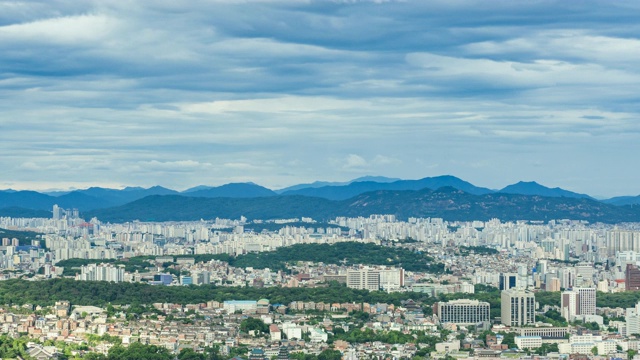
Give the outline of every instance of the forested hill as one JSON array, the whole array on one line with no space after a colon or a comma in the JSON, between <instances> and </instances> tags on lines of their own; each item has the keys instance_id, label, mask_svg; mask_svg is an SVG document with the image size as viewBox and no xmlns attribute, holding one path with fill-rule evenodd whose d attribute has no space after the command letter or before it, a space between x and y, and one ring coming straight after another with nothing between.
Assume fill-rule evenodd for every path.
<instances>
[{"instance_id":1,"label":"forested hill","mask_svg":"<svg viewBox=\"0 0 640 360\"><path fill-rule=\"evenodd\" d=\"M244 216L250 219L264 219L309 217L319 220L331 219L339 216L368 216L374 214L392 214L402 219L410 217L437 217L452 221L485 220L496 218L507 221L520 220L538 220L569 219L611 223L640 221L640 206L615 206L584 198L566 198L496 193L481 195L474 195L449 187L436 190L424 189L416 191L378 191L361 194L346 200L336 201L319 198L300 196L276 196L257 198L199 198L174 195L162 196L150 196L118 207L96 210L82 214L87 218L96 217L102 221L114 222L139 221L187 221L204 219L227 218L237 219Z\"/></svg>"}]
</instances>

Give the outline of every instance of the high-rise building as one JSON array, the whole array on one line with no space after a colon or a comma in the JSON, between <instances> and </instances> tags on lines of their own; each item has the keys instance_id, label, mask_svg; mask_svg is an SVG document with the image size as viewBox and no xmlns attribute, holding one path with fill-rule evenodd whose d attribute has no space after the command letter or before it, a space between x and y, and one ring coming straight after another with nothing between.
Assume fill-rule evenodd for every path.
<instances>
[{"instance_id":1,"label":"high-rise building","mask_svg":"<svg viewBox=\"0 0 640 360\"><path fill-rule=\"evenodd\" d=\"M397 289L404 286L404 269L400 268L372 269L374 268L362 268L364 269L351 270L347 270L346 281L348 287L358 289L375 290L386 289L384 290Z\"/></svg>"},{"instance_id":2,"label":"high-rise building","mask_svg":"<svg viewBox=\"0 0 640 360\"><path fill-rule=\"evenodd\" d=\"M517 274L511 273L501 273L500 276L499 285L499 289L502 290L508 290L516 287L517 283Z\"/></svg>"},{"instance_id":3,"label":"high-rise building","mask_svg":"<svg viewBox=\"0 0 640 360\"><path fill-rule=\"evenodd\" d=\"M535 323L535 298L533 293L523 290L515 289L503 290L501 296L501 318L502 324L509 326L521 326Z\"/></svg>"},{"instance_id":4,"label":"high-rise building","mask_svg":"<svg viewBox=\"0 0 640 360\"><path fill-rule=\"evenodd\" d=\"M570 321L570 320L577 315L580 315L580 294L576 291L564 291L561 295L561 316Z\"/></svg>"},{"instance_id":5,"label":"high-rise building","mask_svg":"<svg viewBox=\"0 0 640 360\"><path fill-rule=\"evenodd\" d=\"M53 206L53 220L60 220L62 217L61 212L62 214L61 208L56 204L54 205Z\"/></svg>"},{"instance_id":6,"label":"high-rise building","mask_svg":"<svg viewBox=\"0 0 640 360\"><path fill-rule=\"evenodd\" d=\"M631 264L627 264L625 274L625 290L629 291L632 290L640 290L640 269L636 266Z\"/></svg>"},{"instance_id":7,"label":"high-rise building","mask_svg":"<svg viewBox=\"0 0 640 360\"><path fill-rule=\"evenodd\" d=\"M470 325L482 322L486 322L490 320L490 306L488 302L482 302L475 300L460 299L447 302L436 302L434 311L442 323L453 323L463 325Z\"/></svg>"},{"instance_id":8,"label":"high-rise building","mask_svg":"<svg viewBox=\"0 0 640 360\"><path fill-rule=\"evenodd\" d=\"M548 283L549 284L545 284L545 290L548 291L560 291L561 289L561 284L559 279L555 277L551 277Z\"/></svg>"},{"instance_id":9,"label":"high-rise building","mask_svg":"<svg viewBox=\"0 0 640 360\"><path fill-rule=\"evenodd\" d=\"M580 302L579 311L580 309L579 315L596 315L596 288L576 288L573 290L579 292L579 304Z\"/></svg>"},{"instance_id":10,"label":"high-rise building","mask_svg":"<svg viewBox=\"0 0 640 360\"><path fill-rule=\"evenodd\" d=\"M371 290L375 291L380 289L380 273L371 269L359 269L357 270L347 270L347 285L349 288Z\"/></svg>"},{"instance_id":11,"label":"high-rise building","mask_svg":"<svg viewBox=\"0 0 640 360\"><path fill-rule=\"evenodd\" d=\"M378 270L380 277L380 287L385 290L394 289L398 289L404 286L404 269L400 268L390 268L386 269Z\"/></svg>"}]
</instances>

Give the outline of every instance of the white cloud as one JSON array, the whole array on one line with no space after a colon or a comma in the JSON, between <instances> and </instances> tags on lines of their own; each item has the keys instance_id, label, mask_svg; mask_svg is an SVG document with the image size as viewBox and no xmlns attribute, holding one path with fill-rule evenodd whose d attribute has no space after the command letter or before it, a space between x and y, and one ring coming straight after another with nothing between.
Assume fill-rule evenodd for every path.
<instances>
[{"instance_id":1,"label":"white cloud","mask_svg":"<svg viewBox=\"0 0 640 360\"><path fill-rule=\"evenodd\" d=\"M361 169L369 166L368 162L362 157L356 154L349 154L344 160L343 168L351 170L354 169Z\"/></svg>"},{"instance_id":2,"label":"white cloud","mask_svg":"<svg viewBox=\"0 0 640 360\"><path fill-rule=\"evenodd\" d=\"M33 42L47 43L61 45L74 45L91 46L98 42L106 40L113 31L119 27L119 21L106 15L99 15L88 14L84 15L60 17L38 20L31 22L0 26L0 41L13 43L26 41Z\"/></svg>"}]
</instances>

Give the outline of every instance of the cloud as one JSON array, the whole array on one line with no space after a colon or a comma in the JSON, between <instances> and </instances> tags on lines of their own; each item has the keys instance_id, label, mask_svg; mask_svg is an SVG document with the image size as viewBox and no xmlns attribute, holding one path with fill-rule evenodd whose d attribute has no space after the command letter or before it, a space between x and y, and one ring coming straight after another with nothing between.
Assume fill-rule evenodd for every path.
<instances>
[{"instance_id":1,"label":"cloud","mask_svg":"<svg viewBox=\"0 0 640 360\"><path fill-rule=\"evenodd\" d=\"M566 179L566 186L585 193L639 194L640 169L627 166L640 156L640 105L638 100L640 45L637 4L593 1L583 4L560 2L497 3L489 6L470 1L399 2L363 1L247 1L147 2L45 0L0 2L0 159L5 183L44 186L42 178L57 185L102 183L151 186L158 184L177 188L242 180L275 187L316 180L347 180L358 173L413 178L450 173L489 188L526 178L560 185L556 178ZM556 158L560 153L571 162L546 161L534 169L540 158ZM621 169L626 169L625 178L609 178ZM588 174L582 182L574 174Z\"/></svg>"},{"instance_id":2,"label":"cloud","mask_svg":"<svg viewBox=\"0 0 640 360\"><path fill-rule=\"evenodd\" d=\"M354 154L350 154L345 158L343 168L351 170L352 169L359 169L367 167L369 165L367 161L362 157L358 155Z\"/></svg>"}]
</instances>

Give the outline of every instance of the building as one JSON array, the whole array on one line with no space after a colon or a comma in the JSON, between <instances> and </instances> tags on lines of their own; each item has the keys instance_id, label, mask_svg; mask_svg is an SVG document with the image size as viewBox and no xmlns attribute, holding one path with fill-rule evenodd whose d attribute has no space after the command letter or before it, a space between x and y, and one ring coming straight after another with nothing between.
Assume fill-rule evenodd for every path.
<instances>
[{"instance_id":1,"label":"building","mask_svg":"<svg viewBox=\"0 0 640 360\"><path fill-rule=\"evenodd\" d=\"M76 280L81 281L100 281L119 282L123 282L125 273L123 265L115 266L112 264L106 264L89 264L85 266L81 266L81 273L76 275Z\"/></svg>"},{"instance_id":2,"label":"building","mask_svg":"<svg viewBox=\"0 0 640 360\"><path fill-rule=\"evenodd\" d=\"M237 311L255 311L257 308L257 301L249 300L231 300L227 301L224 301L223 305L223 309L227 311L227 313L234 313Z\"/></svg>"},{"instance_id":3,"label":"building","mask_svg":"<svg viewBox=\"0 0 640 360\"><path fill-rule=\"evenodd\" d=\"M556 292L561 290L561 284L560 279L556 278L557 277L552 277L547 285L546 283L545 286L545 290L548 291L554 291Z\"/></svg>"},{"instance_id":4,"label":"building","mask_svg":"<svg viewBox=\"0 0 640 360\"><path fill-rule=\"evenodd\" d=\"M442 323L454 323L460 325L467 325L476 324L481 322L490 321L490 306L488 302L482 302L475 300L460 299L447 302L437 302L434 307L434 312L438 317Z\"/></svg>"},{"instance_id":5,"label":"building","mask_svg":"<svg viewBox=\"0 0 640 360\"><path fill-rule=\"evenodd\" d=\"M373 291L382 289L387 290L393 290L398 289L404 286L404 269L400 268L386 268L382 269L366 268L361 269L353 269L347 270L346 277L346 282L348 287L358 289L372 290Z\"/></svg>"},{"instance_id":6,"label":"building","mask_svg":"<svg viewBox=\"0 0 640 360\"><path fill-rule=\"evenodd\" d=\"M579 305L580 303L579 310L580 310L578 315L596 315L596 289L590 287L588 288L575 288L574 291L577 291L579 295Z\"/></svg>"},{"instance_id":7,"label":"building","mask_svg":"<svg viewBox=\"0 0 640 360\"><path fill-rule=\"evenodd\" d=\"M539 348L542 344L542 337L538 336L516 336L514 339L515 343L519 349L530 349Z\"/></svg>"},{"instance_id":8,"label":"building","mask_svg":"<svg viewBox=\"0 0 640 360\"><path fill-rule=\"evenodd\" d=\"M380 290L380 273L374 270L365 268L366 269L351 270L347 270L347 287L357 289L363 289L373 291Z\"/></svg>"},{"instance_id":9,"label":"building","mask_svg":"<svg viewBox=\"0 0 640 360\"><path fill-rule=\"evenodd\" d=\"M517 283L517 274L511 273L502 273L500 274L499 283L499 289L502 290L508 290L516 287Z\"/></svg>"},{"instance_id":10,"label":"building","mask_svg":"<svg viewBox=\"0 0 640 360\"><path fill-rule=\"evenodd\" d=\"M631 291L640 290L640 269L636 266L631 264L627 264L625 274L625 291Z\"/></svg>"},{"instance_id":11,"label":"building","mask_svg":"<svg viewBox=\"0 0 640 360\"><path fill-rule=\"evenodd\" d=\"M289 355L289 351L287 346L281 346L279 349L278 355L277 356L277 360L288 360L290 359Z\"/></svg>"},{"instance_id":12,"label":"building","mask_svg":"<svg viewBox=\"0 0 640 360\"><path fill-rule=\"evenodd\" d=\"M634 334L640 334L640 303L637 303L635 307L626 309L625 319L626 323L626 335L628 336Z\"/></svg>"},{"instance_id":13,"label":"building","mask_svg":"<svg viewBox=\"0 0 640 360\"><path fill-rule=\"evenodd\" d=\"M249 358L251 360L266 360L266 355L263 349L255 348L253 350L252 348Z\"/></svg>"},{"instance_id":14,"label":"building","mask_svg":"<svg viewBox=\"0 0 640 360\"><path fill-rule=\"evenodd\" d=\"M540 337L544 340L551 339L564 339L566 335L569 331L569 327L547 327L542 326L538 327L530 327L512 328L511 330L520 336L536 336Z\"/></svg>"},{"instance_id":15,"label":"building","mask_svg":"<svg viewBox=\"0 0 640 360\"><path fill-rule=\"evenodd\" d=\"M386 269L379 270L380 278L380 287L385 290L393 290L398 289L404 286L404 279L405 275L404 273L404 269L400 268L388 268Z\"/></svg>"},{"instance_id":16,"label":"building","mask_svg":"<svg viewBox=\"0 0 640 360\"><path fill-rule=\"evenodd\" d=\"M170 285L173 281L173 276L170 274L155 274L154 277L154 281L157 282L158 282L164 285Z\"/></svg>"},{"instance_id":17,"label":"building","mask_svg":"<svg viewBox=\"0 0 640 360\"><path fill-rule=\"evenodd\" d=\"M280 341L282 338L282 333L278 326L274 324L271 324L269 327L270 337L271 341Z\"/></svg>"},{"instance_id":18,"label":"building","mask_svg":"<svg viewBox=\"0 0 640 360\"><path fill-rule=\"evenodd\" d=\"M572 319L576 316L580 314L580 294L576 291L564 291L561 295L561 316L570 321Z\"/></svg>"},{"instance_id":19,"label":"building","mask_svg":"<svg viewBox=\"0 0 640 360\"><path fill-rule=\"evenodd\" d=\"M512 289L502 291L501 296L501 318L502 324L509 326L520 326L535 323L535 298L533 293L523 290Z\"/></svg>"}]
</instances>

